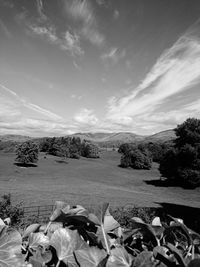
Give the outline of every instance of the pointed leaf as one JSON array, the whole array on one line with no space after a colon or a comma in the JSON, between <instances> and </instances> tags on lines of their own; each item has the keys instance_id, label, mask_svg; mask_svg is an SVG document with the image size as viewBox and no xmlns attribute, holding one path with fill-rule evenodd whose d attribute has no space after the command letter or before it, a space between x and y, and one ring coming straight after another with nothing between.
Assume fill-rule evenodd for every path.
<instances>
[{"instance_id":1,"label":"pointed leaf","mask_svg":"<svg viewBox=\"0 0 200 267\"><path fill-rule=\"evenodd\" d=\"M33 224L32 224L27 227L23 234L22 238L26 238L27 237L32 233L38 232L40 228L41 225L37 223Z\"/></svg>"},{"instance_id":2,"label":"pointed leaf","mask_svg":"<svg viewBox=\"0 0 200 267\"><path fill-rule=\"evenodd\" d=\"M155 217L152 221L152 225L155 226L162 226L160 219L160 217Z\"/></svg>"},{"instance_id":3,"label":"pointed leaf","mask_svg":"<svg viewBox=\"0 0 200 267\"><path fill-rule=\"evenodd\" d=\"M104 217L104 224L103 222L104 229L106 233L114 230L120 226L120 224L114 219L112 215L111 216L108 210L107 211Z\"/></svg>"},{"instance_id":4,"label":"pointed leaf","mask_svg":"<svg viewBox=\"0 0 200 267\"><path fill-rule=\"evenodd\" d=\"M111 250L111 254L108 259L106 267L130 267L132 265L133 257L122 247L118 247Z\"/></svg>"},{"instance_id":5,"label":"pointed leaf","mask_svg":"<svg viewBox=\"0 0 200 267\"><path fill-rule=\"evenodd\" d=\"M61 261L65 262L66 264L75 262L74 255L73 257L73 252L78 249L84 248L87 244L82 240L76 230L74 231L70 230L66 228L61 228L57 230L56 230L52 236L51 238L50 245L54 247L56 250L58 259Z\"/></svg>"},{"instance_id":6,"label":"pointed leaf","mask_svg":"<svg viewBox=\"0 0 200 267\"><path fill-rule=\"evenodd\" d=\"M3 267L22 267L24 263L23 259L21 255L21 246L22 240L21 236L18 231L15 230L6 226L0 226L0 266Z\"/></svg>"},{"instance_id":7,"label":"pointed leaf","mask_svg":"<svg viewBox=\"0 0 200 267\"><path fill-rule=\"evenodd\" d=\"M49 246L49 240L48 236L44 235L44 234L40 232L38 233L31 233L29 237L29 248L35 250L37 250L39 246L44 247L44 248Z\"/></svg>"},{"instance_id":8,"label":"pointed leaf","mask_svg":"<svg viewBox=\"0 0 200 267\"><path fill-rule=\"evenodd\" d=\"M165 245L174 255L178 262L180 266L181 267L186 267L185 261L184 260L180 252L176 247L169 243L165 244Z\"/></svg>"},{"instance_id":9,"label":"pointed leaf","mask_svg":"<svg viewBox=\"0 0 200 267\"><path fill-rule=\"evenodd\" d=\"M77 260L79 263L81 267L97 267L100 263L106 256L106 252L103 250L99 249L95 247L87 247L89 248L75 251L75 253Z\"/></svg>"}]
</instances>

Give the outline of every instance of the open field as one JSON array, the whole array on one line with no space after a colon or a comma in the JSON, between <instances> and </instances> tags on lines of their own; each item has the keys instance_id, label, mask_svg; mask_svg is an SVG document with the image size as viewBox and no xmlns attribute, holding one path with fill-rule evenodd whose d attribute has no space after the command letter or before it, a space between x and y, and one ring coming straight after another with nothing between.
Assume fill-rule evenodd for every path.
<instances>
[{"instance_id":1,"label":"open field","mask_svg":"<svg viewBox=\"0 0 200 267\"><path fill-rule=\"evenodd\" d=\"M64 200L74 204L80 204L95 205L101 202L106 201L110 202L112 206L118 206L129 204L133 204L137 206L156 206L160 203L169 203L188 206L199 207L200 199L200 188L193 190L186 190L181 188L171 187L160 187L148 184L144 181L149 181L159 179L159 174L156 163L150 171L142 170L123 169L118 167L120 156L117 152L102 152L101 159L90 159L82 158L79 160L69 159L67 164L58 162L60 158L48 155L46 160L42 154L38 162L38 167L21 168L14 165L15 154L0 153L0 196L6 193L11 193L14 201L19 201L23 200L25 206L34 205L40 205L51 204L56 200Z\"/></svg>"}]
</instances>

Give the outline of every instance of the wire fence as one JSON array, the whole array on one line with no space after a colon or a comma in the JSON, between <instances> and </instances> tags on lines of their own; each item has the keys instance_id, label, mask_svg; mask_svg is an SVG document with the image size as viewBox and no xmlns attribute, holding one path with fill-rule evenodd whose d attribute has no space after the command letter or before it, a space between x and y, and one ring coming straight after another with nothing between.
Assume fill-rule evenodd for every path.
<instances>
[{"instance_id":1,"label":"wire fence","mask_svg":"<svg viewBox=\"0 0 200 267\"><path fill-rule=\"evenodd\" d=\"M40 206L31 206L23 207L23 214L24 218L26 218L31 221L42 222L47 222L53 210L54 206L55 205L44 205Z\"/></svg>"}]
</instances>

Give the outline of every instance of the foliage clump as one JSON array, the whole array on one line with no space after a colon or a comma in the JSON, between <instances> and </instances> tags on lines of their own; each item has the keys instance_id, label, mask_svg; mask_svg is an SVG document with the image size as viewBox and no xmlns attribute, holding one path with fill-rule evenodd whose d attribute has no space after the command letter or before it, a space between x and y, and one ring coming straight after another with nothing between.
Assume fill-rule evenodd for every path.
<instances>
[{"instance_id":1,"label":"foliage clump","mask_svg":"<svg viewBox=\"0 0 200 267\"><path fill-rule=\"evenodd\" d=\"M51 155L62 157L69 158L79 159L81 156L91 158L98 158L99 156L99 148L94 144L90 142L84 141L86 140L80 141L82 140L78 137L73 137L67 136L69 137L62 137L44 138L40 143L40 151L45 152Z\"/></svg>"},{"instance_id":2,"label":"foliage clump","mask_svg":"<svg viewBox=\"0 0 200 267\"><path fill-rule=\"evenodd\" d=\"M97 158L101 157L99 155L99 147L96 145L90 142L84 141L82 143L82 150L81 154L83 157L90 158Z\"/></svg>"},{"instance_id":3,"label":"foliage clump","mask_svg":"<svg viewBox=\"0 0 200 267\"><path fill-rule=\"evenodd\" d=\"M183 123L177 126L175 131L177 138L176 138L174 147L168 150L165 154L160 163L159 169L162 176L181 185L188 187L195 187L200 186L200 119L190 118Z\"/></svg>"},{"instance_id":4,"label":"foliage clump","mask_svg":"<svg viewBox=\"0 0 200 267\"><path fill-rule=\"evenodd\" d=\"M18 146L16 150L16 160L19 164L20 163L25 166L30 164L37 163L38 159L39 149L37 144L31 141L27 141L19 145Z\"/></svg>"},{"instance_id":5,"label":"foliage clump","mask_svg":"<svg viewBox=\"0 0 200 267\"><path fill-rule=\"evenodd\" d=\"M0 200L0 218L4 220L4 219L9 218L10 218L11 225L18 225L20 224L23 217L23 211L22 207L20 203L18 204L13 204L11 197L11 194L6 194L2 196Z\"/></svg>"},{"instance_id":6,"label":"foliage clump","mask_svg":"<svg viewBox=\"0 0 200 267\"><path fill-rule=\"evenodd\" d=\"M116 219L109 213L109 203L104 203L100 206L92 213L83 207L79 205L72 207L61 201L57 201L54 210L49 219L49 223L45 225L37 223L28 226L21 234L17 231L5 225L2 220L0 227L0 265L4 266L23 267L92 267L165 267L182 267L199 266L200 262L200 235L187 227L182 220L168 216L164 221L159 217L155 217L146 224L140 217L133 217L129 219L128 227L122 227Z\"/></svg>"},{"instance_id":7,"label":"foliage clump","mask_svg":"<svg viewBox=\"0 0 200 267\"><path fill-rule=\"evenodd\" d=\"M121 167L125 168L130 167L134 169L144 169L148 170L151 169L152 165L152 159L150 154L148 150L142 146L138 145L138 146L131 144L124 144L119 148L119 152L122 153L121 159L120 166Z\"/></svg>"}]
</instances>

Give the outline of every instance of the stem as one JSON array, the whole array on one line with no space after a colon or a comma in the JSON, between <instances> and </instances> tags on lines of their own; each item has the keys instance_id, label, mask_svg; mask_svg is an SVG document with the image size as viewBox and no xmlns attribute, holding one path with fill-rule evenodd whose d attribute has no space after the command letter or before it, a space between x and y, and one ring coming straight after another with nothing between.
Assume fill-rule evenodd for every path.
<instances>
[{"instance_id":1,"label":"stem","mask_svg":"<svg viewBox=\"0 0 200 267\"><path fill-rule=\"evenodd\" d=\"M194 253L194 245L192 245L192 260L193 260L195 256Z\"/></svg>"},{"instance_id":2,"label":"stem","mask_svg":"<svg viewBox=\"0 0 200 267\"><path fill-rule=\"evenodd\" d=\"M60 263L60 261L59 259L56 265L56 267L59 267Z\"/></svg>"},{"instance_id":3,"label":"stem","mask_svg":"<svg viewBox=\"0 0 200 267\"><path fill-rule=\"evenodd\" d=\"M104 228L103 223L101 223L101 227L104 239L106 247L107 254L110 255L110 250L107 239Z\"/></svg>"},{"instance_id":4,"label":"stem","mask_svg":"<svg viewBox=\"0 0 200 267\"><path fill-rule=\"evenodd\" d=\"M49 223L47 225L46 230L45 228L44 234L46 235L49 228L51 224L51 221L49 221Z\"/></svg>"}]
</instances>

